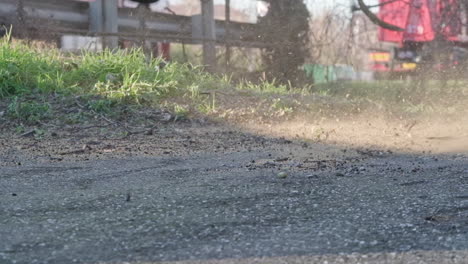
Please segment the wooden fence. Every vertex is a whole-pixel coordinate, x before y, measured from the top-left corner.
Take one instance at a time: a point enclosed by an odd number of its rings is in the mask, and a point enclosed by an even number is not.
[[[216,64],[215,45],[221,45],[263,48],[268,45],[258,40],[258,31],[255,24],[220,21],[214,19],[213,0],[200,0],[202,13],[191,17],[151,12],[142,6],[136,9],[118,8],[116,0],[96,0],[88,2],[69,0],[0,0],[0,23],[8,26],[12,25],[14,29],[23,34],[21,37],[36,39],[48,39],[68,34],[103,37],[103,46],[115,49],[118,45],[118,39],[123,38],[127,39],[172,42],[191,44],[203,44],[204,58],[204,64],[213,68]]]

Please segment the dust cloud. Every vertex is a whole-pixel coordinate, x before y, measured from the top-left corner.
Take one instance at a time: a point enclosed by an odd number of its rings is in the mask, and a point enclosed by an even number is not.
[[[333,144],[356,148],[374,148],[393,151],[415,153],[453,153],[468,152],[468,116],[464,113],[457,116],[449,116],[425,117],[406,119],[383,117],[376,115],[371,116],[366,114],[352,117],[310,119],[306,116],[298,117],[290,121],[276,122],[261,125],[250,123],[241,125],[247,130],[264,135],[304,140],[310,142],[317,142]]]

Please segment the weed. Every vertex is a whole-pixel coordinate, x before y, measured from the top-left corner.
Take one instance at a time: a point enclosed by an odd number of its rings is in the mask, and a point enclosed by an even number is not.
[[[100,113],[108,114],[112,112],[112,108],[115,106],[116,102],[112,100],[106,99],[99,99],[97,100],[90,100],[87,104],[88,107],[95,112]]]
[[[220,88],[222,85],[226,86],[228,78],[222,78],[206,73],[200,68],[189,64],[171,63],[160,69],[161,60],[157,58],[148,62],[143,52],[138,49],[127,51],[122,50],[114,51],[107,50],[97,53],[87,52],[77,55],[62,56],[57,51],[47,52],[36,50],[21,43],[12,44],[5,40],[0,42],[0,98],[33,93],[58,93],[87,95],[85,94],[99,95],[105,98],[125,103],[150,105],[158,102],[163,99],[187,94],[193,98],[197,97],[201,87],[205,90]]]
[[[20,133],[24,133],[25,131],[25,127],[22,125],[18,125],[20,126],[16,126],[15,129],[15,133],[20,134]]]
[[[292,90],[289,86],[280,84],[277,84],[275,80],[274,80],[270,82],[268,81],[264,81],[259,84],[255,84],[251,82],[247,81],[244,81],[239,84],[238,87],[239,90],[247,90],[259,93],[266,94],[289,94],[297,91]]]
[[[35,122],[50,115],[50,105],[43,103],[25,102],[24,97],[30,95],[38,96],[52,94],[78,95],[89,102],[84,105],[95,112],[107,114],[113,113],[117,104],[154,106],[164,104],[169,99],[177,97],[186,99],[202,113],[211,113],[221,106],[214,96],[207,98],[201,95],[207,93],[214,94],[217,90],[231,89],[238,94],[271,100],[272,95],[284,95],[296,98],[306,95],[319,95],[323,97],[334,97],[361,106],[361,104],[390,107],[410,113],[432,112],[451,107],[452,102],[466,97],[468,92],[466,81],[446,82],[445,90],[441,89],[441,83],[437,81],[428,81],[424,83],[428,86],[424,94],[419,93],[413,83],[402,81],[360,82],[333,83],[316,85],[308,85],[298,90],[290,85],[282,85],[274,81],[263,81],[256,83],[242,80],[234,86],[232,76],[226,75],[222,76],[206,73],[202,68],[186,63],[171,62],[161,69],[161,59],[157,58],[148,61],[141,49],[94,52],[84,52],[78,55],[65,55],[56,50],[41,51],[19,41],[11,42],[7,37],[0,41],[0,99],[17,96],[8,107],[8,116],[24,121]],[[304,108],[297,104],[282,100],[272,101],[270,109],[285,114]],[[70,123],[78,122],[83,118],[79,116],[68,116]],[[185,106],[173,110],[183,116],[187,114]]]
[[[281,110],[288,113],[293,112],[293,106],[289,103],[284,100],[283,100],[280,98],[276,98],[274,99],[273,100],[273,104],[272,102],[271,108],[278,111],[279,110]]]
[[[63,120],[66,124],[71,125],[78,124],[85,120],[85,116],[84,116],[83,112],[78,112],[80,113],[74,113],[68,114],[63,117]]]
[[[184,106],[177,104],[174,105],[174,110],[173,110],[175,115],[178,120],[182,120],[187,119],[190,112],[188,108]]]
[[[13,95],[29,93],[36,89],[42,92],[53,92],[62,89],[64,84],[60,69],[61,68],[58,56],[58,52],[54,51],[50,51],[46,53],[39,52],[21,43],[12,44],[7,37],[0,41],[0,98],[2,98]]]
[[[39,121],[49,117],[51,112],[49,103],[25,102],[19,101],[18,97],[14,97],[14,98],[7,108],[7,114],[10,118],[31,123],[36,123]]]
[[[202,102],[197,105],[197,109],[200,113],[207,114],[212,113],[213,111],[213,107],[211,103],[212,102]]]

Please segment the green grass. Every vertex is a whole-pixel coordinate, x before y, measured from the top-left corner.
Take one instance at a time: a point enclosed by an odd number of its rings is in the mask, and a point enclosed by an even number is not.
[[[47,53],[36,52],[30,48],[24,45],[17,45],[11,44],[5,37],[0,44],[0,98],[15,95],[29,93],[36,90],[43,92],[50,92],[64,87],[61,66],[58,59],[58,54],[53,51]]]
[[[202,91],[232,87],[232,81],[230,76],[218,76],[204,72],[202,68],[186,63],[174,62],[159,70],[162,61],[158,58],[148,61],[142,51],[138,49],[113,51],[107,50],[98,53],[86,52],[76,55],[71,54],[65,55],[56,50],[38,50],[19,42],[13,43],[6,38],[0,41],[0,98],[35,93],[55,93],[62,94],[99,95],[105,98],[127,103],[148,104],[153,104],[164,98],[175,96],[184,96],[197,97]],[[278,84],[274,81],[270,82],[266,81],[256,84],[243,80],[236,85],[237,89],[256,93],[269,94],[287,94],[292,92],[292,86]]]
[[[7,108],[7,114],[9,117],[30,123],[34,123],[44,119],[50,117],[51,112],[50,111],[50,106],[48,103],[32,102],[23,102],[19,101],[18,97],[14,97],[12,101]]]
[[[112,108],[115,106],[116,102],[117,101],[105,99],[96,99],[94,100],[89,100],[87,104],[87,107],[93,111],[97,113],[100,113],[109,114],[112,112]]]
[[[424,90],[416,89],[413,83],[400,81],[360,82],[337,83],[318,85],[307,85],[300,89],[272,81],[260,81],[256,83],[245,81],[235,81],[229,76],[223,76],[206,73],[202,68],[186,63],[171,62],[161,69],[162,60],[155,58],[149,61],[140,49],[94,52],[84,52],[80,54],[64,54],[56,50],[38,50],[19,41],[11,41],[4,37],[0,42],[0,99],[6,99],[8,106],[7,113],[9,117],[26,122],[33,122],[52,117],[54,109],[44,100],[39,99],[52,95],[84,99],[83,107],[95,113],[107,115],[114,114],[116,105],[137,105],[167,107],[182,119],[187,117],[192,109],[205,114],[216,112],[218,107],[222,107],[222,100],[218,100],[216,93],[206,97],[206,91],[229,89],[237,95],[251,97],[251,102],[266,101],[270,103],[270,110],[291,114],[305,105],[312,105],[309,111],[315,111],[314,102],[298,102],[303,95],[318,95],[324,97],[341,99],[352,104],[363,104],[391,107],[407,113],[435,112],[445,108],[453,112],[459,109],[451,106],[456,99],[465,98],[468,93],[466,82],[449,82],[443,89],[439,81],[428,81]],[[67,122],[72,124],[84,119],[81,113],[72,113],[67,116]],[[167,103],[165,99],[182,99]],[[225,93],[222,98],[229,100]],[[35,98],[33,102],[26,99]]]
[[[265,94],[287,94],[291,92],[292,92],[292,90],[290,86],[279,84],[277,84],[275,80],[271,81],[265,81],[258,83],[253,83],[248,81],[244,81],[239,83],[237,88],[240,90],[252,91],[253,92]],[[296,92],[298,91],[293,91]]]
[[[62,94],[99,95],[103,98],[120,102],[142,104],[153,104],[166,97],[187,95],[196,97],[201,89],[215,89],[222,84],[222,79],[216,77],[205,72],[201,69],[188,64],[172,63],[160,70],[161,60],[156,58],[148,61],[141,50],[122,50],[112,51],[108,50],[98,53],[85,52],[78,55],[64,55],[55,50],[40,51],[19,42],[12,43],[6,38],[0,42],[0,98],[38,93],[47,94],[53,93]]]

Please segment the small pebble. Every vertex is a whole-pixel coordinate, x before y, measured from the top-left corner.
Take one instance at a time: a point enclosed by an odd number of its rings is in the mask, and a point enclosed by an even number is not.
[[[343,173],[339,172],[338,171],[335,175],[335,176],[340,177],[344,177],[345,175]]]
[[[277,175],[277,177],[283,179],[288,177],[288,174],[285,172],[279,172]]]

